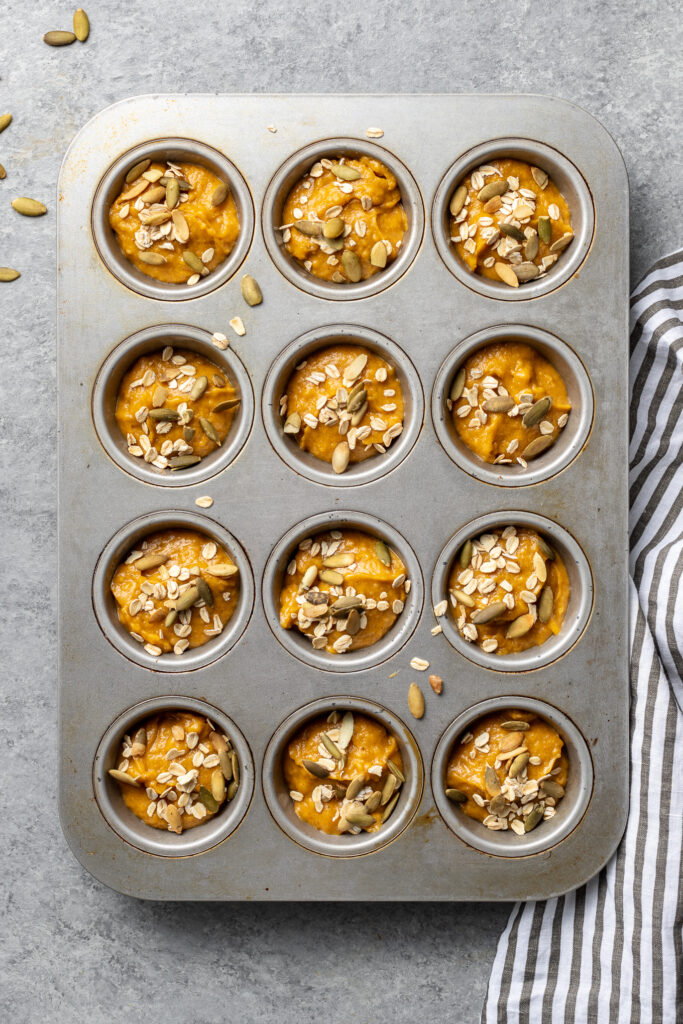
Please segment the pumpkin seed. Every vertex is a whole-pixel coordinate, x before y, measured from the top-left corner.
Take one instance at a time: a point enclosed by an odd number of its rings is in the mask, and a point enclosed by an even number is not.
[[[149,188],[149,182],[143,178],[144,179],[138,181],[134,184],[125,192],[118,197],[118,202],[126,202],[141,195],[143,193]]]
[[[224,800],[226,791],[225,782],[222,771],[219,767],[212,773],[210,782],[211,784],[211,792],[215,801],[219,804]]]
[[[177,610],[173,609],[168,612],[165,618],[164,623],[164,627],[168,629],[172,627],[175,623],[177,619],[178,615]]]
[[[502,206],[502,202],[500,196],[495,196],[486,202],[483,207],[484,212],[488,214],[496,213]]]
[[[462,395],[466,378],[466,371],[463,366],[456,374],[450,389],[449,398],[452,402],[456,402]]]
[[[387,252],[386,247],[382,241],[378,241],[372,247],[370,255],[370,261],[373,266],[380,268],[386,267],[387,259]]]
[[[234,797],[237,791],[239,785],[238,781],[233,780],[227,787],[226,796],[227,801],[231,801]]]
[[[216,207],[222,204],[227,198],[229,190],[229,186],[224,182],[220,182],[213,191],[210,202],[213,207]]]
[[[330,168],[331,172],[337,177],[347,181],[354,181],[360,179],[362,176],[360,171],[355,168],[351,167],[347,164],[333,163]]]
[[[180,187],[177,178],[172,178],[166,186],[165,194],[166,196],[166,204],[169,210],[173,210],[178,205],[180,194]]]
[[[518,730],[508,731],[506,736],[502,738],[499,744],[499,752],[504,753],[510,752],[523,743],[524,737],[522,732]]]
[[[450,213],[454,218],[459,214],[463,207],[467,196],[467,189],[466,185],[462,184],[457,187],[451,198],[449,206]]]
[[[6,177],[6,171],[3,165],[1,163],[0,166],[0,180],[4,180]]]
[[[237,406],[241,404],[241,398],[230,398],[222,401],[215,405],[212,410],[213,413],[221,413],[237,407]]]
[[[368,356],[364,353],[362,353],[352,361],[344,371],[343,375],[346,380],[354,380],[362,374],[367,364]]]
[[[224,563],[220,564],[211,564],[202,571],[217,578],[229,578],[236,574],[238,570],[236,566],[231,564]]]
[[[12,120],[12,113],[6,113],[0,116],[0,133],[4,131],[8,127]]]
[[[240,779],[240,762],[237,754],[234,750],[230,752],[230,757],[233,775],[233,783],[236,789]]]
[[[324,223],[323,230],[323,234],[326,239],[335,239],[342,235],[345,229],[345,221],[339,217],[334,217]]]
[[[516,756],[511,763],[508,770],[508,775],[513,778],[518,777],[526,767],[529,761],[530,755],[528,751],[524,751]]]
[[[201,577],[196,577],[195,584],[199,593],[199,597],[203,600],[208,607],[214,607],[214,597],[213,592],[206,581]]]
[[[564,250],[570,244],[574,237],[572,232],[568,232],[564,234],[551,245],[549,249],[550,253],[558,253]]]
[[[549,178],[547,173],[543,170],[537,167],[531,167],[531,174],[536,184],[543,190],[547,186]]]
[[[190,443],[194,437],[195,433],[195,429],[186,425],[183,429],[183,439],[188,443]]]
[[[530,727],[529,723],[523,720],[510,720],[505,722],[501,723],[501,728],[507,731],[511,730],[515,730],[523,732],[528,731]]]
[[[524,820],[524,830],[526,834],[531,831],[541,822],[543,815],[543,811],[541,807],[537,805]]]
[[[146,158],[134,164],[126,174],[125,179],[126,184],[132,184],[144,171],[148,169],[151,163],[151,159]]]
[[[120,783],[137,787],[139,786],[138,780],[126,772],[116,769],[109,769],[108,774],[118,782]]]
[[[199,800],[206,808],[211,813],[215,813],[218,809],[218,804],[211,791],[204,786],[201,786],[198,793]]]
[[[142,572],[147,570],[156,568],[163,564],[168,560],[169,556],[162,554],[149,554],[151,555],[143,556],[133,563],[135,568]]]
[[[293,226],[303,234],[309,237],[316,237],[322,234],[323,226],[322,222],[302,219],[295,222]]]
[[[338,444],[335,448],[332,455],[331,464],[334,472],[340,474],[344,472],[348,466],[350,457],[350,451],[348,443],[344,441]]]
[[[344,617],[352,610],[357,609],[363,606],[363,599],[355,595],[340,597],[334,602],[330,609],[332,615],[336,618]],[[320,574],[320,579],[332,585],[339,586],[343,583],[344,578],[339,574],[331,570],[323,570]],[[335,579],[331,578],[333,575]]]
[[[88,17],[86,13],[82,8],[78,8],[74,13],[73,18],[74,33],[80,42],[85,42],[89,36],[90,26]]]
[[[541,623],[546,624],[552,616],[554,603],[554,594],[551,587],[547,585],[541,591],[538,603],[538,618]]]
[[[381,816],[380,821],[383,825],[389,818],[393,812],[394,808],[395,808],[400,796],[400,793],[396,793],[391,800],[387,805],[384,810]]]
[[[375,818],[365,812],[360,812],[353,811],[345,813],[345,818],[348,823],[359,827],[365,829],[369,828],[376,824]]]
[[[499,794],[501,790],[501,784],[498,776],[495,770],[491,765],[487,764],[485,767],[485,787],[490,796],[495,796]]]
[[[325,239],[324,248],[322,243],[321,245],[322,250],[327,254],[333,254],[340,251],[344,248],[344,238],[342,236],[332,239]]]
[[[165,407],[160,408],[151,408],[148,412],[148,417],[155,421],[178,421],[180,418],[180,414],[177,409]]]
[[[357,254],[349,250],[346,250],[342,253],[341,260],[342,267],[349,281],[355,283],[361,280],[362,274],[362,264]]]
[[[345,578],[339,573],[334,570],[328,569],[323,569],[320,573],[320,579],[334,586],[338,586],[342,584]],[[362,603],[362,599],[353,597],[355,598],[349,600],[357,601],[357,603],[349,606],[350,607],[360,607]],[[332,609],[336,609],[337,602],[336,602]],[[338,600],[348,600],[343,597]]]
[[[355,562],[356,556],[350,553],[343,553],[330,555],[323,559],[322,565],[327,568],[344,568],[349,566]]]
[[[347,401],[347,412],[353,413],[361,407],[367,400],[367,390],[362,387],[355,391],[352,398]]]
[[[369,815],[378,809],[382,795],[381,791],[376,790],[367,798],[364,804],[364,809]]]
[[[351,426],[358,426],[362,420],[366,413],[368,408],[368,403],[364,402],[362,406],[353,413],[351,420]]]
[[[501,262],[495,262],[494,269],[499,279],[508,286],[515,288],[519,286],[519,281],[513,269],[509,264],[505,264]]]
[[[487,623],[498,617],[506,611],[506,605],[501,601],[496,601],[486,607],[479,609],[471,615],[471,622],[475,624],[482,624]]]
[[[353,777],[348,786],[345,794],[346,798],[350,800],[354,799],[365,785],[366,776],[365,771]]]
[[[425,705],[424,696],[419,686],[415,683],[411,683],[409,687],[408,696],[408,706],[411,714],[417,719],[421,719],[425,712]]]
[[[522,425],[527,428],[535,427],[548,413],[552,405],[552,398],[548,395],[536,401],[527,411],[522,418]]]
[[[203,375],[197,377],[190,391],[189,397],[192,401],[196,401],[200,399],[208,386],[208,378]]]
[[[392,563],[392,555],[390,550],[386,544],[380,540],[375,541],[375,553],[378,558],[385,566],[390,567]]]
[[[532,560],[533,569],[538,579],[541,583],[545,583],[547,579],[547,570],[545,561],[539,552],[534,552]]]
[[[528,238],[524,247],[524,255],[527,260],[532,261],[536,258],[539,248],[539,238],[537,233]]]
[[[183,592],[176,601],[175,609],[178,613],[188,609],[199,599],[200,595],[198,587],[195,584]]]
[[[521,229],[509,223],[501,223],[498,225],[500,232],[512,238],[521,243],[525,242],[525,236]]]
[[[466,569],[470,564],[473,547],[471,539],[467,539],[460,550],[459,559],[459,564],[462,569]]]
[[[171,215],[177,239],[182,243],[189,241],[189,226],[183,213],[178,209],[174,209]]]
[[[232,759],[231,761],[230,752],[227,750],[218,750],[219,763],[221,771],[226,782],[230,782],[233,778]]]
[[[299,413],[293,412],[287,417],[282,431],[286,434],[294,434],[298,433],[301,427],[301,417]]]
[[[201,457],[196,455],[181,455],[173,457],[169,460],[169,468],[172,470],[178,470],[186,468],[201,462]]]
[[[73,32],[58,30],[52,30],[44,34],[43,41],[48,45],[57,47],[69,45],[76,41],[76,36]]]
[[[507,639],[515,639],[520,638],[528,633],[534,625],[534,617],[532,613],[525,613],[512,621],[507,628],[505,635]]]
[[[338,740],[338,744],[344,751],[348,746],[353,736],[354,724],[354,717],[352,712],[348,711],[343,714]]]
[[[405,776],[401,769],[399,768],[393,760],[387,758],[386,763],[386,767],[390,773],[396,777],[399,782],[404,783],[405,781]]]
[[[312,586],[317,578],[318,572],[317,566],[311,564],[304,573],[298,588],[299,593],[307,592]]]
[[[503,196],[509,189],[509,185],[506,179],[490,182],[479,191],[477,195],[478,200],[483,203],[486,202],[495,196]]]
[[[329,770],[325,768],[317,762],[306,759],[302,760],[302,766],[312,775],[318,778],[327,778],[330,774]]]
[[[485,412],[496,413],[494,412],[507,413],[515,404],[514,399],[506,395],[497,395],[485,400],[482,406]]]
[[[543,779],[540,784],[540,788],[549,796],[556,800],[563,798],[565,794],[565,790],[563,786],[551,779]]]
[[[444,793],[448,799],[457,804],[461,804],[467,802],[468,797],[466,793],[456,788],[447,788]]]
[[[505,810],[507,805],[504,796],[500,793],[492,797],[489,803],[489,809],[491,813],[499,815]]]
[[[524,283],[528,281],[533,280],[539,276],[540,270],[538,266],[532,262],[528,261],[515,265],[513,269],[520,283]]]
[[[533,440],[522,452],[522,457],[527,460],[531,460],[541,454],[554,444],[556,439],[551,435],[541,435]]]
[[[165,815],[166,820],[169,826],[169,830],[177,834],[181,834],[183,830],[181,816],[179,808],[174,803],[169,803],[166,808]]]
[[[221,444],[220,438],[213,424],[207,419],[203,417],[199,417],[198,420],[200,426],[205,435],[220,448]]]
[[[10,282],[16,280],[21,276],[19,271],[13,268],[7,267],[0,267],[0,282]]]
[[[139,261],[146,265],[159,266],[165,264],[167,261],[165,257],[161,254],[153,252],[148,252],[144,251],[137,254]]]
[[[383,806],[387,804],[400,784],[396,776],[389,772],[386,778],[380,794],[380,801]]]
[[[42,203],[36,200],[26,197],[19,197],[12,200],[11,204],[15,211],[25,216],[35,217],[44,215],[47,211],[47,207]]]
[[[556,557],[555,550],[546,542],[542,536],[538,535],[537,542],[538,547],[544,557],[549,560],[554,561]]]
[[[322,733],[320,739],[332,757],[334,759],[338,761],[342,760],[343,754],[334,742],[326,733]]]
[[[552,236],[552,228],[550,218],[546,216],[538,218],[537,229],[540,240],[545,244],[549,244]]]
[[[192,186],[188,180],[182,177],[177,177],[174,175],[164,175],[158,179],[160,185],[166,186],[171,180],[177,181],[181,191],[190,191]]]
[[[464,593],[463,591],[453,587],[450,592],[456,599],[460,603],[469,608],[475,608],[475,601],[471,596]]]
[[[169,210],[164,210],[151,213],[142,210],[140,214],[140,219],[143,224],[150,226],[158,226],[165,223],[172,218]]]
[[[258,283],[254,277],[250,275],[244,275],[241,280],[241,292],[244,299],[251,308],[262,303],[263,297],[261,289]]]
[[[193,253],[189,251],[184,251],[182,255],[184,261],[189,268],[194,272],[204,276],[208,275],[208,270],[197,256]]]

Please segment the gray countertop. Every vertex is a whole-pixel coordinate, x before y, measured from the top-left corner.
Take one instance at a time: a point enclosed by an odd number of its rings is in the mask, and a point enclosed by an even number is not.
[[[287,5],[265,0],[178,5],[87,3],[93,31],[87,44],[52,50],[40,38],[50,28],[70,28],[71,6],[40,0],[29,5],[12,0],[3,10],[0,112],[11,110],[15,121],[0,138],[0,159],[8,174],[0,184],[0,263],[21,269],[21,280],[0,286],[5,360],[2,493],[6,581],[0,733],[6,752],[4,777],[9,800],[0,834],[4,856],[0,1010],[17,1024],[36,1021],[98,1024],[130,1016],[169,1021],[311,1022],[332,1017],[353,1021],[473,1022],[477,1017],[507,906],[490,904],[314,905],[153,904],[126,899],[91,879],[71,856],[60,831],[56,807],[55,436],[55,187],[62,155],[77,129],[98,110],[123,96],[151,92],[413,92],[538,92],[565,97],[590,111],[607,127],[624,153],[631,184],[631,266],[634,281],[659,257],[680,243],[679,226],[662,196],[678,157],[673,58],[680,52],[681,26],[664,2],[572,0],[564,4],[432,0],[431,5],[290,0]],[[33,222],[15,215],[8,203],[15,195],[31,195],[49,205],[49,215]]]

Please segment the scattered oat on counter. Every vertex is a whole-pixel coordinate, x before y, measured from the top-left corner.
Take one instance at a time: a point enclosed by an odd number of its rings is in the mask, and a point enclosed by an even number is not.
[[[430,663],[426,660],[418,657],[413,657],[410,662],[410,667],[417,671],[424,671],[428,668]]]
[[[229,322],[229,324],[234,331],[238,336],[244,336],[246,333],[246,329],[242,320],[240,316],[234,316]]]
[[[368,127],[365,133],[367,138],[379,138],[383,137],[384,133],[383,129],[378,127]]]
[[[214,499],[210,496],[207,495],[198,497],[195,501],[196,505],[201,508],[209,508],[214,504]]]

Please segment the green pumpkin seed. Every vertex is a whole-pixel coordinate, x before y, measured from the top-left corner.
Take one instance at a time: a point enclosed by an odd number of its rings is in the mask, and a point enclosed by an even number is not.
[[[536,806],[524,820],[524,829],[525,833],[532,831],[541,821],[543,817],[543,808]]]
[[[333,759],[338,761],[342,760],[343,754],[334,742],[326,733],[322,733],[320,737],[323,744]]]
[[[487,184],[478,192],[477,197],[480,202],[484,203],[496,196],[502,196],[508,191],[510,187],[506,179],[494,181]]]
[[[540,241],[547,245],[549,244],[552,236],[552,228],[550,218],[546,216],[543,216],[538,219],[537,229]]]
[[[531,460],[541,454],[549,448],[555,443],[555,438],[551,435],[541,435],[533,440],[530,444],[526,446],[522,453],[522,457],[527,460]]]
[[[195,584],[183,592],[176,601],[175,609],[178,613],[188,609],[199,599],[200,595],[198,587]]]
[[[214,597],[213,592],[205,580],[201,577],[197,577],[195,583],[200,597],[208,607],[214,607]]]
[[[486,789],[490,796],[494,797],[501,792],[501,784],[498,776],[495,770],[491,765],[487,764],[485,767],[485,783]]]
[[[193,253],[187,250],[183,252],[183,259],[186,264],[194,273],[198,273],[203,276],[208,275],[208,270],[197,256]]]
[[[463,392],[466,378],[466,371],[463,366],[456,374],[453,380],[449,393],[449,398],[453,403],[459,400]]]
[[[541,591],[538,603],[538,618],[540,622],[544,624],[548,622],[552,616],[554,604],[554,594],[552,588],[547,584]]]
[[[501,223],[498,225],[500,232],[512,238],[521,243],[525,242],[525,236],[521,229],[511,224],[505,223]]]
[[[508,731],[517,731],[524,732],[529,730],[530,724],[523,720],[510,720],[505,722],[501,723],[501,729]]]
[[[471,615],[471,622],[475,624],[482,624],[487,623],[505,613],[507,609],[505,604],[501,601],[497,601],[483,608],[479,609]]]
[[[221,401],[213,407],[212,412],[215,413],[221,413],[237,407],[237,406],[241,404],[241,398],[232,398]]]
[[[330,771],[318,763],[304,758],[302,761],[302,766],[312,775],[318,778],[328,778]]]
[[[506,800],[502,794],[500,793],[494,795],[489,802],[489,809],[492,814],[498,815],[505,811],[507,806]]]
[[[345,221],[339,217],[335,217],[325,222],[323,228],[323,236],[328,240],[340,238],[345,229]]]
[[[11,204],[15,211],[25,216],[35,217],[43,215],[47,213],[47,207],[42,203],[36,200],[26,197],[19,197],[12,200]]]
[[[508,771],[508,775],[512,778],[517,778],[526,767],[529,761],[530,755],[528,751],[524,751],[515,757],[510,764]]]
[[[539,238],[537,233],[528,238],[524,247],[524,253],[526,260],[533,261],[537,256],[539,248]]]
[[[347,442],[342,441],[334,449],[331,460],[332,469],[336,474],[340,474],[344,472],[348,466],[350,458],[350,450]]]
[[[199,800],[206,808],[211,813],[215,813],[218,809],[219,805],[213,795],[205,786],[201,786],[199,792]]]
[[[139,261],[146,265],[159,266],[165,264],[167,261],[165,257],[161,254],[153,252],[139,252],[137,254]]]
[[[460,550],[459,559],[459,564],[462,569],[466,569],[470,564],[472,556],[473,547],[471,539],[467,539]]]
[[[552,405],[552,397],[546,396],[537,401],[527,410],[522,418],[522,425],[527,428],[535,427],[548,413]]]
[[[468,801],[468,797],[466,793],[456,788],[447,788],[444,793],[448,799],[457,804],[462,804]]]
[[[173,210],[178,205],[180,194],[180,188],[178,180],[176,178],[172,178],[166,186],[165,194],[166,196],[166,204],[169,210]]]
[[[351,420],[351,425],[355,427],[359,425],[366,413],[368,408],[368,403],[364,402],[353,414]]]
[[[163,175],[159,180],[158,184],[165,186],[172,180],[177,181],[181,191],[190,191],[192,187],[190,183],[187,179],[173,175]]]
[[[540,273],[539,267],[533,262],[528,261],[515,265],[513,269],[520,283],[524,283],[536,279]]]
[[[21,276],[19,271],[13,268],[7,267],[0,267],[0,282],[10,282],[16,280]]]
[[[382,806],[386,805],[393,795],[396,790],[400,785],[399,781],[394,774],[389,772],[387,775],[380,794],[380,799]]]
[[[6,113],[0,116],[0,134],[8,127],[12,120],[12,113]]]
[[[230,757],[233,775],[233,781],[236,788],[240,780],[240,763],[236,751],[232,750],[230,753]]]
[[[393,760],[387,758],[386,763],[386,767],[390,773],[396,777],[399,782],[404,783],[405,781],[405,776],[401,769],[397,766]]]
[[[475,603],[474,599],[463,591],[457,588],[452,588],[450,592],[456,599],[460,603],[469,608],[475,608]]]
[[[380,801],[382,797],[382,793],[378,790],[372,793],[366,800],[364,804],[364,808],[367,813],[370,814],[377,810],[380,804]]]
[[[485,412],[494,413],[507,413],[515,404],[514,400],[509,396],[501,395],[497,395],[485,400],[482,406]]]
[[[342,267],[349,281],[355,283],[361,280],[362,274],[362,264],[357,254],[349,250],[346,250],[342,253],[341,260]]]
[[[449,206],[450,213],[454,218],[458,215],[464,206],[467,195],[467,187],[463,184],[457,187],[451,198]]]
[[[507,639],[515,639],[520,638],[528,633],[534,625],[534,617],[532,613],[524,613],[512,621],[506,630],[505,635]]]
[[[383,541],[379,540],[375,544],[375,552],[380,561],[386,566],[390,567],[392,563],[392,555],[387,545]]]
[[[319,221],[314,221],[303,219],[295,222],[293,226],[301,233],[309,237],[316,237],[321,235],[323,230],[323,223]]]
[[[226,782],[230,782],[233,778],[233,773],[232,762],[230,752],[227,750],[219,750],[218,754],[221,771]]]
[[[389,818],[393,812],[400,797],[400,793],[396,793],[391,800],[387,805],[384,810],[381,816],[380,820],[383,825]]]
[[[224,182],[220,182],[213,191],[210,202],[213,207],[216,207],[222,204],[227,198],[229,191],[229,186]]]
[[[134,164],[126,174],[125,179],[126,184],[130,184],[142,175],[142,173],[148,169],[151,163],[151,159],[146,158]]]
[[[165,618],[164,623],[164,627],[168,629],[174,625],[178,617],[178,613],[175,609],[171,609],[168,613]]]
[[[118,782],[120,783],[137,787],[139,786],[138,780],[126,772],[116,769],[109,769],[108,774]]]
[[[213,424],[207,419],[203,417],[199,417],[198,420],[200,426],[205,435],[215,444],[220,447],[221,443],[219,436]]]
[[[196,401],[200,399],[208,386],[208,378],[202,374],[201,376],[197,377],[190,391],[189,396],[192,401]]]
[[[183,429],[183,438],[188,444],[193,440],[195,433],[195,429],[186,425]]]
[[[347,812],[345,818],[348,823],[359,827],[365,829],[369,828],[376,824],[375,817],[364,812],[357,812]]]
[[[367,402],[367,390],[362,387],[359,389],[354,391],[353,397],[348,400],[347,405],[347,412],[353,413],[360,408],[363,404]]]
[[[220,768],[218,768],[211,774],[211,792],[214,799],[219,805],[225,799],[226,789],[224,776]]]
[[[241,292],[244,299],[249,306],[253,307],[262,303],[263,297],[261,289],[258,283],[254,277],[250,275],[244,275],[241,280]]]
[[[234,797],[237,791],[239,785],[238,781],[233,780],[227,787],[226,796],[227,801],[231,801]]]
[[[563,786],[551,779],[545,779],[541,781],[540,786],[544,793],[556,800],[563,798],[565,794],[565,790]]]
[[[180,418],[180,414],[177,409],[162,407],[160,408],[151,408],[148,412],[148,417],[155,421],[178,421]]]
[[[386,267],[387,261],[387,252],[386,247],[382,241],[378,241],[372,247],[370,255],[370,261],[372,265],[378,268],[382,268]]]
[[[180,470],[194,465],[201,462],[201,457],[196,455],[181,455],[173,457],[169,460],[169,466],[171,470]]]
[[[44,34],[43,41],[48,45],[57,47],[69,45],[76,41],[76,36],[73,32],[58,30],[52,30]]]
[[[90,28],[89,20],[87,14],[82,8],[78,8],[74,13],[73,20],[74,33],[80,42],[85,42],[89,36]]]
[[[353,777],[350,782],[346,790],[345,797],[350,800],[354,799],[365,785],[366,777],[364,772]]]
[[[331,172],[337,177],[347,181],[354,181],[360,179],[362,176],[360,171],[352,167],[347,164],[333,163],[330,168]]]

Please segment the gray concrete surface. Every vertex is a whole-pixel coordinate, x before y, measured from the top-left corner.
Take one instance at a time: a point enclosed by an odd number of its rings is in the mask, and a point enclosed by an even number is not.
[[[474,1022],[478,1015],[497,938],[508,908],[495,905],[197,905],[136,903],[106,889],[86,875],[69,853],[61,834],[56,811],[55,438],[55,188],[61,157],[74,132],[98,109],[126,95],[154,91],[529,91],[559,95],[587,108],[607,126],[624,153],[631,181],[632,276],[680,242],[674,204],[666,199],[678,158],[675,69],[682,42],[680,22],[664,0],[570,0],[566,3],[435,0],[430,3],[244,0],[177,4],[88,2],[92,36],[86,45],[50,50],[40,39],[48,28],[69,28],[72,9],[67,3],[10,1],[0,14],[0,108],[14,112],[13,125],[0,137],[0,159],[8,173],[0,188],[0,264],[19,267],[22,279],[0,287],[3,362],[2,439],[2,514],[4,562],[2,713],[0,720],[5,806],[0,834],[3,848],[0,1016],[5,1020],[100,1024],[109,1020],[274,1022],[353,1021]],[[8,207],[11,197],[24,194],[44,199],[51,211],[41,220],[23,220]]]

